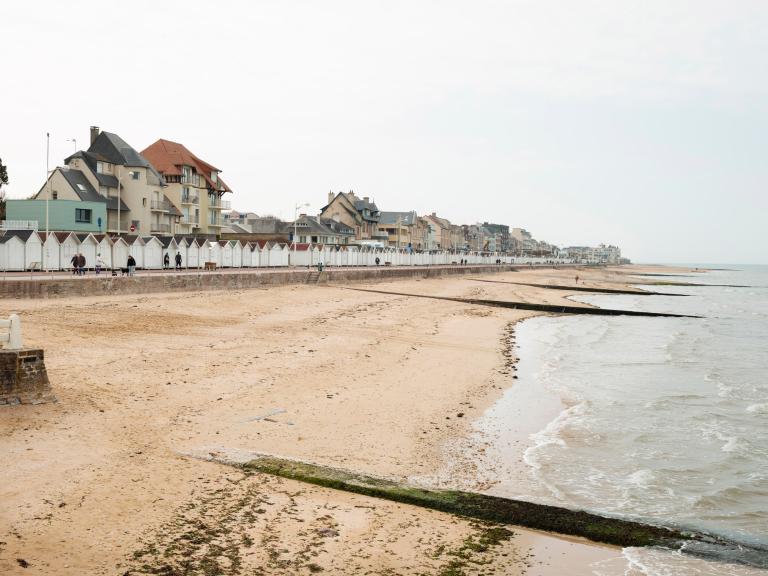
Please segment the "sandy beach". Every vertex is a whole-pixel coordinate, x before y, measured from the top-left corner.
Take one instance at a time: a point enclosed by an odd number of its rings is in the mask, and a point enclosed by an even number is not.
[[[441,513],[251,473],[203,458],[246,462],[253,453],[272,454],[431,486],[486,490],[494,484],[492,470],[476,468],[484,443],[467,440],[470,426],[515,380],[514,358],[507,352],[517,321],[539,313],[452,302],[362,292],[338,286],[289,286],[258,290],[0,302],[0,317],[15,312],[21,315],[26,345],[43,348],[57,404],[0,408],[0,451],[4,456],[0,496],[0,571],[4,574],[525,574],[591,574],[592,563],[616,561],[621,550],[509,526],[492,544],[485,541],[490,527]],[[372,288],[399,292],[573,305],[568,292],[511,283],[572,285],[577,272],[582,286],[627,288],[627,271],[676,273],[675,269],[624,267],[620,269],[530,270],[481,276],[498,282],[477,282],[470,277],[371,284]],[[525,417],[544,426],[552,414],[533,404]]]

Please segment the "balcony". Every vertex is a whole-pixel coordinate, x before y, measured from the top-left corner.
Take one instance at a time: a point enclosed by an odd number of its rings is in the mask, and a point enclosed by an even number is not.
[[[208,222],[208,226],[219,227],[225,226],[224,225],[223,220],[219,218],[215,218]]]
[[[170,208],[168,201],[162,200],[151,200],[151,210],[161,212],[168,212]]]
[[[195,227],[199,227],[199,216],[189,216],[187,217],[183,217],[180,222],[181,224]]]
[[[169,234],[171,230],[170,224],[164,224],[152,223],[150,226],[151,233],[162,233]]]
[[[181,199],[182,204],[194,205],[198,205],[199,203],[199,196],[195,195],[182,195],[182,201]]]
[[[196,174],[190,175],[181,175],[181,184],[190,184],[196,187],[200,187],[200,176]]]
[[[218,199],[215,201],[209,201],[209,208],[217,210],[231,210],[231,201],[222,200]]]

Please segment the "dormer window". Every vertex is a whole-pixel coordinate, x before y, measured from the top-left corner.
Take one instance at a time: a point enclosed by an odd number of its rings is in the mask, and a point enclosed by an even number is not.
[[[97,173],[104,174],[110,173],[112,172],[110,164],[105,162],[97,161],[96,165],[96,169]]]
[[[211,180],[213,183],[217,183],[217,173],[214,171],[212,171],[211,174]]]

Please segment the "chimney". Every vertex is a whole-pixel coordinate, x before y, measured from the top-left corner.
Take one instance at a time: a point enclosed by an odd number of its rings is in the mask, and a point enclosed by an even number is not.
[[[98,126],[91,126],[90,129],[90,144],[92,145],[100,133],[100,130]]]
[[[369,202],[369,197],[365,196],[367,197],[365,197],[362,199],[366,202]]]
[[[333,192],[331,191],[329,191],[328,196],[328,204],[330,204],[333,200],[335,196]]]
[[[436,217],[436,212],[432,212],[431,215],[432,217]]]

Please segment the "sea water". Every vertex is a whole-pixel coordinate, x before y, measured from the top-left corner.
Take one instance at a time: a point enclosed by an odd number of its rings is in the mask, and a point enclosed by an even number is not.
[[[704,318],[651,318],[620,316],[541,316],[519,323],[515,332],[519,379],[476,425],[491,439],[490,457],[505,461],[492,492],[501,495],[656,523],[700,529],[768,551],[768,267],[744,267],[739,270],[712,271],[687,277],[647,278],[696,283],[746,285],[750,287],[647,286],[643,288],[689,296],[579,295],[572,299],[602,307],[696,315]],[[663,550],[625,549],[621,560],[591,567],[594,574],[658,575],[719,574],[747,575],[768,573],[753,567],[707,561]],[[534,401],[537,413],[549,414],[546,426],[526,412]]]

